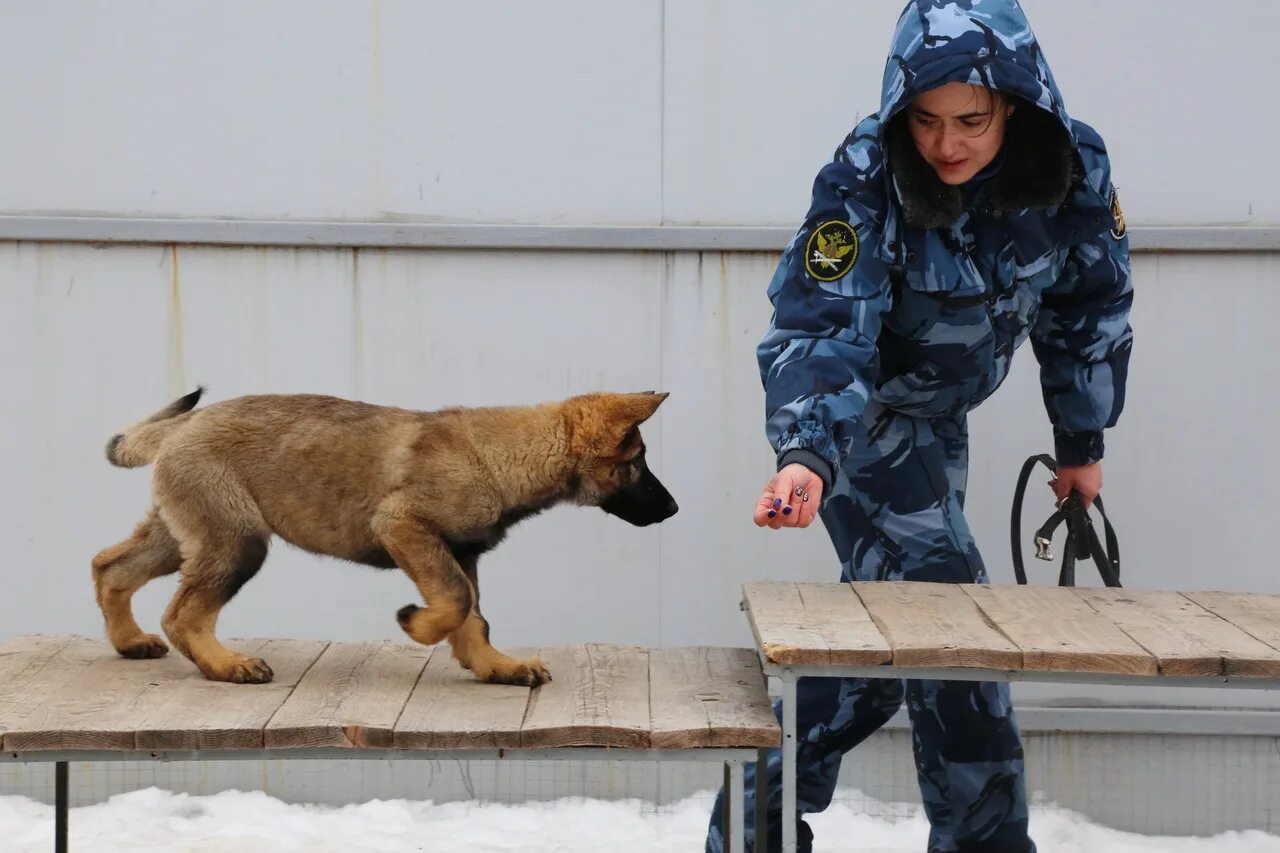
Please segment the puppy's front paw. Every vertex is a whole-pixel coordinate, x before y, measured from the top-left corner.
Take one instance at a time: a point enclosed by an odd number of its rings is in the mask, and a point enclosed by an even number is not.
[[[398,610],[396,614],[397,621],[404,630],[408,631],[410,622],[414,613],[420,609],[418,605],[412,604],[408,604]]]
[[[201,666],[207,678],[212,680],[243,684],[260,684],[270,682],[273,678],[273,671],[266,662],[258,658],[250,658],[238,655],[231,660],[215,667],[206,668]]]
[[[432,645],[438,643],[460,626],[467,615],[452,608],[441,606],[421,607],[412,603],[401,608],[396,614],[397,622],[409,637],[421,644]]]
[[[535,688],[552,680],[551,675],[540,659],[532,659],[525,661],[509,659],[496,664],[486,680],[491,683],[509,684],[526,686]]]

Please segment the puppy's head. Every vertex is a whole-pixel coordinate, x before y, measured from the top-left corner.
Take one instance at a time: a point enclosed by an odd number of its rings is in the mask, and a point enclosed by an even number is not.
[[[565,405],[572,435],[570,449],[576,460],[576,472],[579,482],[576,498],[580,504],[595,506],[636,526],[644,526],[665,520],[679,511],[675,500],[649,468],[645,456],[645,445],[640,433],[640,425],[651,417],[668,395],[664,393],[645,392],[632,394],[591,394],[573,398]]]

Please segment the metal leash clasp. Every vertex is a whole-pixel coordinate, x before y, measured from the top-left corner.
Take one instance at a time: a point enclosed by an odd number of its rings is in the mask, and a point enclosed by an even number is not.
[[[1036,558],[1045,561],[1053,561],[1055,558],[1052,552],[1052,541],[1042,536],[1036,536],[1034,542],[1036,549]]]

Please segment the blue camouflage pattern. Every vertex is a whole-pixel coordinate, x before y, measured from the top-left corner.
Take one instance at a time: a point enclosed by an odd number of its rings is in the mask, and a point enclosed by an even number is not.
[[[831,802],[842,757],[891,718],[905,702],[912,725],[913,747],[922,799],[931,826],[928,853],[1035,853],[1029,834],[1022,744],[1006,683],[872,679],[801,678],[797,686],[797,837],[801,853],[811,850],[813,835],[801,816],[824,810]],[[964,515],[968,457],[966,416],[922,418],[896,411],[873,399],[852,431],[851,451],[819,513],[842,565],[841,580],[987,583],[986,569]],[[770,852],[781,849],[781,750],[770,750],[767,773]],[[715,801],[705,846],[706,853],[723,853],[723,790]],[[754,783],[757,764],[746,767],[746,850],[755,851]]]
[[[768,289],[774,317],[756,352],[765,391],[766,433],[781,466],[792,460],[811,465],[827,481],[820,513],[847,580],[986,583],[986,572],[963,513],[967,462],[966,414],[996,391],[1007,375],[1014,351],[1029,340],[1040,366],[1043,398],[1061,465],[1087,464],[1103,458],[1103,431],[1115,424],[1122,410],[1132,336],[1129,249],[1103,140],[1091,127],[1070,117],[1043,54],[1016,0],[914,0],[901,15],[885,70],[880,111],[855,126],[814,181],[810,211],[784,253]],[[1022,746],[1006,684],[807,678],[798,683],[797,816],[800,850],[811,850],[812,835],[801,816],[827,808],[842,757],[907,704],[921,795],[931,825],[929,853],[1034,853],[1028,829]],[[1008,209],[993,204],[982,179],[965,186],[963,211],[946,227],[924,228],[907,223],[901,187],[887,161],[885,127],[917,94],[948,82],[968,82],[1016,95],[1061,124],[1075,166],[1066,198],[1046,206]],[[816,238],[833,220],[848,223],[856,235],[856,260],[840,263]],[[767,765],[771,850],[780,849],[781,753],[772,750]],[[706,851],[722,853],[722,791],[711,815]],[[747,820],[752,822],[755,766],[747,772]],[[748,827],[748,850],[754,850],[754,827]],[[842,275],[811,275],[810,267]]]
[[[989,397],[1006,378],[1013,352],[1029,338],[1041,367],[1041,385],[1061,464],[1097,462],[1103,455],[1102,431],[1114,425],[1122,410],[1132,334],[1128,319],[1132,299],[1128,237],[1112,212],[1114,192],[1104,140],[1091,128],[1070,116],[1022,11],[1014,0],[961,0],[957,2],[912,2],[901,16],[885,71],[881,109],[854,128],[816,178],[808,217],[786,249],[767,292],[775,313],[757,352],[766,393],[766,434],[781,459],[796,448],[814,453],[827,463],[821,472],[828,483],[848,450],[849,430],[871,398],[921,417],[963,414]],[[980,186],[950,228],[921,229],[904,223],[898,187],[885,164],[882,127],[918,93],[952,81],[989,85],[1023,98],[1055,116],[1070,136],[1080,175],[1062,205],[1004,212],[990,207]],[[814,228],[833,219],[848,221],[861,246],[857,261],[838,280],[822,281],[809,274],[805,251]]]

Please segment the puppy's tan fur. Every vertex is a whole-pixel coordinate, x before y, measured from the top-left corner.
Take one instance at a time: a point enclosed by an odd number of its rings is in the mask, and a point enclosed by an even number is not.
[[[652,415],[667,394],[591,394],[536,406],[419,412],[315,395],[246,396],[196,410],[200,389],[111,439],[107,458],[123,468],[153,464],[153,507],[130,538],[99,553],[92,562],[96,591],[110,640],[122,656],[155,658],[169,651],[161,637],[143,632],[133,617],[130,598],[147,580],[180,570],[181,582],[161,621],[166,636],[212,680],[261,683],[272,679],[268,664],[227,650],[214,636],[218,612],[263,563],[272,534],[306,551],[382,567],[399,567],[413,580],[428,607],[405,606],[396,617],[411,638],[426,645],[448,640],[458,661],[482,680],[535,686],[551,678],[540,660],[514,660],[490,646],[488,626],[480,611],[475,561],[496,544],[510,524],[561,501],[597,506],[645,472],[638,426]]]

